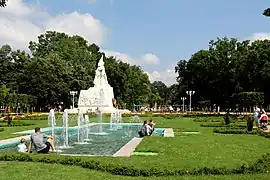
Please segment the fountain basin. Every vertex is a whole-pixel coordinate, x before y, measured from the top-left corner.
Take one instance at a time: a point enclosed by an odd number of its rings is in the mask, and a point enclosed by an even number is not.
[[[64,132],[62,127],[55,127],[55,144],[56,148],[62,151],[57,154],[68,155],[77,155],[88,156],[92,155],[99,156],[111,156],[114,154],[132,139],[135,137],[138,137],[138,131],[142,124],[129,124],[125,123],[121,124],[122,128],[115,131],[110,131],[110,125],[105,123],[100,124],[91,124],[87,127],[89,130],[88,140],[78,144],[77,141],[77,127],[69,127],[69,148],[62,148],[64,136],[63,133]],[[19,138],[18,141],[15,141],[3,144],[0,144],[0,152],[7,151],[11,151],[16,152],[18,143],[19,143]],[[156,128],[157,133],[154,133],[153,136],[160,136],[164,133],[164,129],[160,129]],[[50,134],[51,130],[50,128],[44,128],[46,129],[41,129],[42,133],[46,134]],[[99,135],[99,129],[101,125],[103,129],[104,135]],[[30,134],[35,133],[32,131],[24,131],[25,134]],[[27,140],[29,141],[29,137]],[[19,133],[22,134],[22,132]]]

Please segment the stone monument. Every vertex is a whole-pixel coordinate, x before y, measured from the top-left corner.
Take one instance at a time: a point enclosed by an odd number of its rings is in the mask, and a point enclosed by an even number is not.
[[[80,92],[78,104],[78,108],[83,112],[95,112],[98,110],[103,112],[104,113],[108,113],[116,111],[116,108],[113,107],[114,98],[114,94],[113,89],[109,84],[107,78],[107,76],[105,70],[103,56],[102,56],[98,64],[98,66],[95,73],[94,83],[94,87],[91,87],[87,90],[81,90]]]

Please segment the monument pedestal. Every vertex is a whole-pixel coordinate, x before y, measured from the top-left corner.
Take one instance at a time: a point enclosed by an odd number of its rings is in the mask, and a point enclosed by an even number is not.
[[[102,113],[111,113],[117,111],[117,109],[113,107],[114,98],[114,94],[113,89],[109,84],[107,80],[107,78],[104,65],[103,57],[102,57],[99,62],[96,70],[94,82],[94,87],[91,87],[87,90],[81,90],[80,92],[78,105],[78,109],[80,109],[83,113],[90,112],[95,112],[99,109]],[[123,112],[129,112],[128,110],[124,110]]]

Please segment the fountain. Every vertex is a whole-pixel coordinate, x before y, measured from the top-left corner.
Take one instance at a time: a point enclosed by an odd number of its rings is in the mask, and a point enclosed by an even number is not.
[[[88,115],[85,115],[84,122],[85,126],[84,124],[85,129],[86,137],[85,141],[89,141],[90,140],[89,137],[89,119]]]
[[[75,144],[88,144],[85,141],[86,137],[85,139],[86,132],[85,134],[85,127],[84,122],[85,122],[82,111],[81,112],[79,108],[78,112],[77,127],[77,143]]]
[[[69,134],[68,130],[69,132],[68,127],[68,109],[65,109],[62,117],[63,123],[63,135],[64,139],[63,142],[63,146],[60,146],[61,150],[62,149],[70,148],[69,143]]]
[[[54,109],[51,109],[49,113],[48,120],[48,124],[51,128],[51,133],[53,138],[55,138],[55,124],[56,126],[55,118],[55,114]]]
[[[122,123],[122,116],[121,112],[117,109],[116,111],[111,113],[110,120],[110,130],[114,130],[112,131],[119,129],[123,128],[122,127],[118,125]]]

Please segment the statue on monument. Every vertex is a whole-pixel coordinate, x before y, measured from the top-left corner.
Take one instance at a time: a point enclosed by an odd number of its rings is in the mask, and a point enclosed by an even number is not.
[[[108,85],[107,76],[105,71],[104,62],[104,57],[102,56],[98,64],[98,66],[95,73],[94,84],[94,86],[107,85]]]

